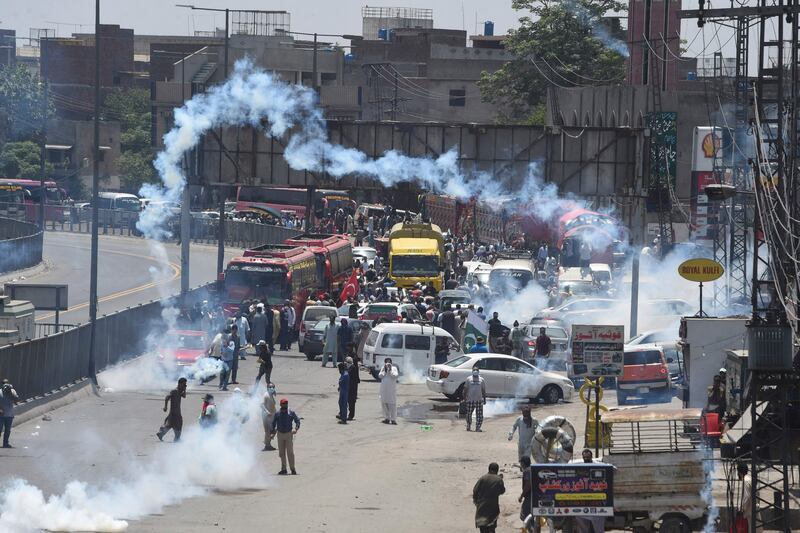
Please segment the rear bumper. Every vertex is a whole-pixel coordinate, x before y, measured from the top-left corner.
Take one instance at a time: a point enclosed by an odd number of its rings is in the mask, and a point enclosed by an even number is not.
[[[661,380],[657,381],[652,381],[636,382],[630,381],[628,382],[618,381],[618,389],[625,390],[635,391],[641,388],[656,389],[669,389],[671,383],[667,380]]]
[[[426,384],[427,388],[433,392],[443,394],[453,394],[455,390],[451,383],[444,380],[435,380],[427,376],[426,380]]]

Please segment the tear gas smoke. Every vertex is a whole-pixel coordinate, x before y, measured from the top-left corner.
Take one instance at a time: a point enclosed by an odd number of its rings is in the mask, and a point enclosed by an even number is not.
[[[708,514],[703,529],[703,533],[713,533],[717,531],[717,520],[719,516],[719,508],[715,505],[713,497],[713,473],[714,469],[713,452],[709,447],[703,446],[706,456],[703,462],[703,467],[705,478],[705,483],[701,493],[701,497],[708,507]]]
[[[627,44],[623,41],[611,35],[608,28],[601,19],[590,11],[578,0],[564,0],[564,7],[569,11],[573,13],[579,21],[590,29],[594,38],[601,42],[603,45],[612,50],[627,58],[630,54]]]
[[[132,456],[127,461],[130,466],[129,475],[94,485],[78,481],[69,482],[63,493],[46,496],[37,488],[20,479],[10,480],[0,495],[0,530],[12,533],[24,533],[41,530],[56,531],[124,531],[131,520],[162,511],[167,506],[188,498],[204,495],[211,489],[265,488],[267,484],[257,449],[261,424],[243,424],[243,418],[256,419],[260,416],[260,396],[248,397],[234,394],[232,398],[222,401],[218,409],[220,422],[209,428],[193,425],[184,430],[180,444],[160,446],[145,465]]]
[[[519,406],[520,400],[513,398],[495,398],[493,399],[488,399],[483,407],[483,416],[486,418],[490,418],[514,413],[519,410]]]

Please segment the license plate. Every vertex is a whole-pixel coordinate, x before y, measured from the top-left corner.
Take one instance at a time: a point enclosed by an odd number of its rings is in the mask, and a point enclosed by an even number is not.
[[[636,391],[640,394],[645,394],[649,393],[649,387],[639,387]]]

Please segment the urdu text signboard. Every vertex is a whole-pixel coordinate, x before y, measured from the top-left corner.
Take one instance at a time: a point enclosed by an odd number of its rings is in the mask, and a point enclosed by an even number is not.
[[[623,371],[624,339],[624,326],[618,325],[595,326],[591,325],[574,325],[572,329],[572,347],[571,364],[569,376],[574,377],[621,376]]]
[[[614,516],[613,497],[613,466],[602,463],[570,463],[568,464],[535,464],[531,466],[532,504],[531,515],[536,516]]]

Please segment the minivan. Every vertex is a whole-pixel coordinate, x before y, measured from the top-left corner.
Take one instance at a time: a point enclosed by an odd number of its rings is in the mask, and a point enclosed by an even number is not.
[[[304,337],[307,329],[312,327],[318,322],[323,320],[327,323],[330,319],[330,317],[338,317],[338,311],[337,307],[310,305],[305,307],[299,326],[299,332],[298,339],[299,349],[302,353],[303,349]]]
[[[618,379],[617,390],[618,405],[624,405],[630,396],[634,396],[647,400],[652,399],[656,401],[671,402],[672,392],[670,374],[663,347],[655,344],[625,346],[623,376]]]
[[[384,363],[384,359],[389,357],[402,375],[423,380],[429,367],[434,364],[443,363],[452,358],[463,355],[461,348],[451,335],[445,330],[439,327],[401,323],[382,323],[372,329],[365,343],[363,351],[363,364],[375,379],[379,379],[378,374]]]

